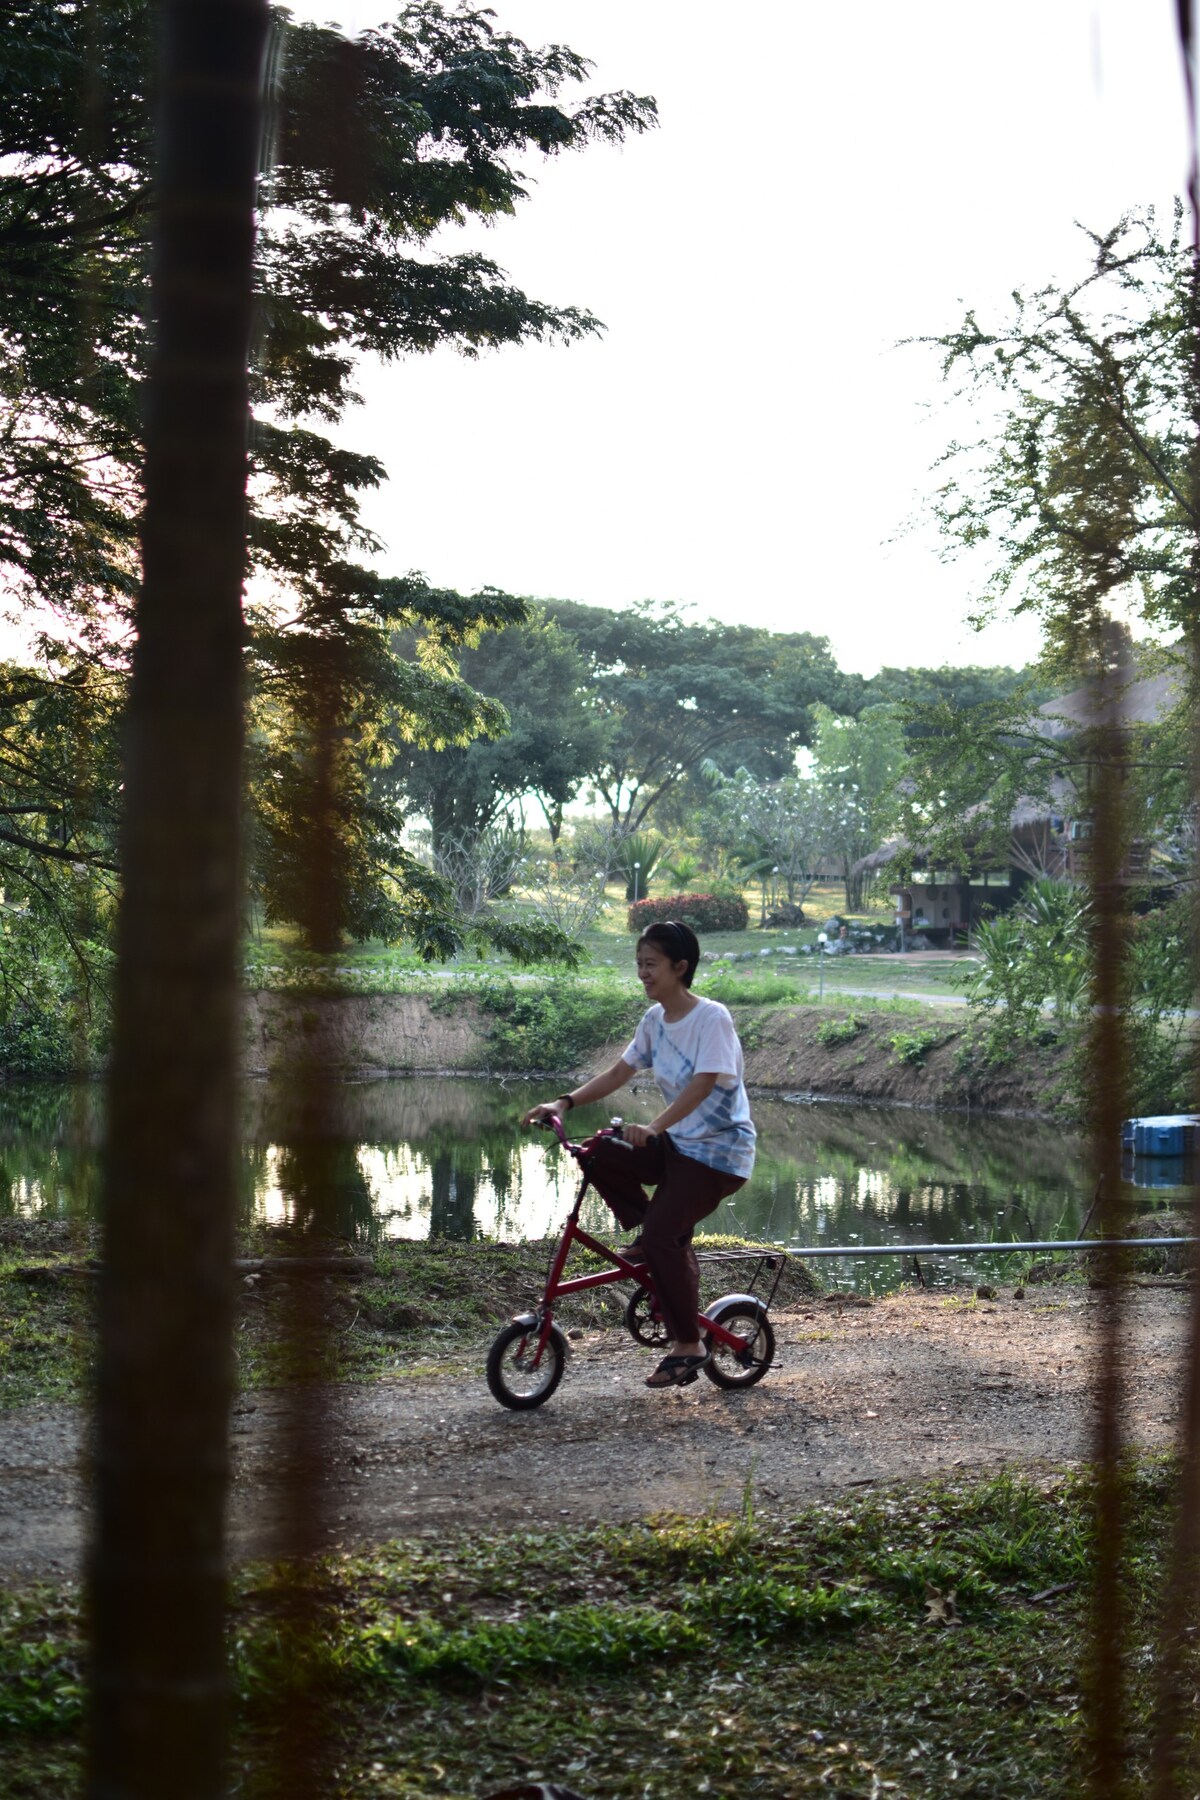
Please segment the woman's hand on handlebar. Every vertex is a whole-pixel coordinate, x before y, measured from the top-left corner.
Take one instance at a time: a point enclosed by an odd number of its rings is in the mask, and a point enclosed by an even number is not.
[[[635,1147],[642,1147],[655,1141],[657,1134],[648,1126],[626,1122],[622,1127],[620,1135],[623,1141]]]
[[[554,1115],[561,1115],[564,1109],[561,1101],[556,1099],[538,1104],[523,1115],[521,1122],[523,1126],[545,1126]]]

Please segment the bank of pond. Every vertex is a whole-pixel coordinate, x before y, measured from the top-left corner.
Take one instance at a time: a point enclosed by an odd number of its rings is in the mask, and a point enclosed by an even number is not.
[[[888,1244],[906,1252],[927,1243],[1074,1238],[1084,1223],[1091,1197],[1083,1139],[1059,1128],[1030,1121],[838,1104],[804,1104],[760,1096],[754,1101],[760,1152],[752,1181],[706,1222],[705,1230],[793,1248],[845,1244],[846,1258],[821,1258],[818,1274],[825,1283],[881,1292],[915,1277],[911,1257],[856,1257],[860,1246]],[[532,1241],[556,1234],[579,1181],[575,1165],[550,1138],[520,1129],[519,1116],[542,1089],[526,1082],[441,1077],[331,1082],[328,1097],[324,1190],[315,1201],[303,1177],[303,1147],[293,1092],[283,1085],[255,1081],[247,1085],[239,1202],[243,1225],[313,1223],[323,1232],[368,1248],[404,1239]],[[10,1086],[0,1090],[0,1217],[95,1220],[99,1209],[103,1092],[96,1084]],[[993,1278],[1003,1272],[992,1257],[922,1259],[921,1274],[930,1283]],[[1139,1211],[1179,1207],[1182,1192],[1167,1186],[1132,1191]],[[589,1194],[583,1222],[602,1233],[612,1224],[604,1204]],[[580,1135],[606,1122],[604,1110],[595,1107],[571,1120]],[[629,1117],[639,1116],[637,1098],[628,1103]]]

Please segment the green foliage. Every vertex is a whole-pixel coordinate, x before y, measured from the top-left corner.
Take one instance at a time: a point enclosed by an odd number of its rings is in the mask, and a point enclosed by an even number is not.
[[[517,985],[505,980],[489,980],[473,985],[471,997],[490,1022],[487,1035],[494,1067],[517,1072],[558,1072],[574,1070],[589,1053],[613,1039],[632,1034],[639,1012],[638,998],[614,983],[555,982],[544,985]]]
[[[908,771],[903,715],[895,705],[881,704],[865,707],[856,718],[837,717],[828,707],[814,706],[813,776],[828,811],[824,846],[836,856],[841,869],[848,911],[861,912],[864,894],[863,876],[855,871],[855,864],[897,832],[901,817],[901,782]]]
[[[1091,1085],[1086,1022],[1092,985],[1093,949],[1090,934],[1090,904],[1085,891],[1064,883],[1035,882],[1013,909],[980,926],[975,937],[981,964],[966,983],[970,1003],[988,1019],[987,1042],[995,1059],[1011,1059],[1016,1046],[1061,1032],[1070,1039],[1071,1053],[1066,1099],[1072,1111],[1083,1112]],[[1130,1087],[1128,1098],[1132,1111],[1172,1110],[1189,1104],[1195,1054],[1186,1024],[1193,995],[1191,896],[1185,891],[1167,905],[1127,919],[1120,980],[1125,999],[1122,1013]],[[1054,1007],[1054,1024],[1047,1023],[1043,1008]]]
[[[922,1066],[930,1050],[942,1042],[945,1035],[944,1031],[934,1028],[892,1034],[889,1040],[894,1062],[911,1066]]]
[[[1122,976],[1127,994],[1124,1023],[1129,1109],[1133,1114],[1189,1110],[1194,1104],[1198,1052],[1187,1010],[1195,1004],[1193,946],[1193,890],[1188,885],[1166,905],[1128,920]],[[1089,1091],[1089,1078],[1080,1049],[1076,1059],[1076,1090],[1081,1096]]]
[[[1057,692],[1053,681],[1034,669],[1015,670],[1010,667],[944,666],[936,668],[883,668],[863,683],[864,705],[887,703],[903,706],[908,739],[922,735],[920,722],[923,708],[949,707],[959,714],[975,712],[979,707],[1007,703],[1018,697],[1024,705],[1037,705]]]
[[[670,849],[667,843],[657,832],[636,832],[614,836],[611,849],[610,868],[625,882],[625,900],[633,903],[644,899],[660,862]]]
[[[830,1019],[823,1021],[818,1025],[815,1035],[818,1042],[828,1047],[834,1047],[851,1041],[860,1034],[865,1027],[866,1020],[856,1015],[852,1014],[842,1019]]]
[[[703,762],[710,757],[729,772],[744,764],[761,777],[786,775],[793,768],[795,747],[810,737],[809,709],[815,700],[840,700],[846,685],[825,640],[805,633],[777,634],[760,628],[695,622],[675,606],[645,602],[619,611],[554,600],[546,609],[575,642],[586,663],[594,706],[606,725],[605,755],[589,774],[615,825],[626,830],[642,826],[648,815],[687,787],[696,792]]]
[[[829,842],[834,819],[825,794],[815,781],[793,775],[766,782],[742,767],[730,778],[713,771],[712,796],[700,818],[704,838],[732,854],[746,871],[763,881],[764,918],[767,884],[778,877],[790,904],[802,904],[817,878],[818,867]]]
[[[675,853],[671,859],[662,865],[663,871],[677,891],[687,891],[693,886],[700,871],[700,864],[698,858],[689,853]]]
[[[89,1071],[105,1049],[110,1020],[107,981],[110,957],[106,944],[81,937],[65,945],[55,915],[0,906],[0,1065],[9,1076],[54,1077]],[[72,923],[71,913],[64,900],[64,914]]]
[[[457,658],[461,679],[502,708],[502,715],[468,745],[430,750],[400,743],[394,760],[377,780],[390,791],[399,790],[411,806],[429,819],[435,846],[448,838],[484,831],[525,794],[537,797],[556,843],[561,832],[563,807],[574,798],[585,776],[604,756],[605,724],[590,704],[585,663],[569,636],[539,608],[531,608],[526,620],[484,632],[477,643],[464,649]],[[409,644],[399,637],[395,649],[406,653]]]
[[[1105,233],[1084,232],[1091,264],[1072,285],[1015,292],[1013,313],[1004,323],[986,324],[970,310],[957,330],[928,341],[942,354],[944,374],[1001,411],[998,427],[977,443],[953,444],[943,457],[944,477],[934,499],[934,514],[951,545],[967,552],[987,543],[989,567],[975,606],[979,617],[992,616],[1001,605],[1038,615],[1054,652],[1071,671],[1081,669],[1101,651],[1114,594],[1136,609],[1144,623],[1168,635],[1195,624],[1196,594],[1190,570],[1195,538],[1195,502],[1191,494],[1193,277],[1191,252],[1178,206],[1170,230],[1164,234],[1152,208],[1130,213]]]
[[[492,1791],[519,1769],[550,1769],[593,1788],[600,1770],[612,1800],[639,1800],[644,1792],[696,1792],[857,1793],[891,1782],[915,1800],[939,1800],[956,1769],[978,1793],[1022,1800],[1067,1800],[1079,1790],[1082,1690],[1094,1549],[1094,1482],[1086,1475],[1041,1473],[1034,1479],[1006,1475],[890,1488],[772,1517],[747,1506],[738,1517],[665,1518],[606,1527],[444,1533],[331,1558],[318,1572],[330,1609],[322,1642],[305,1647],[306,1678],[337,1695],[357,1747],[350,1768],[374,1765],[397,1792],[418,1791],[435,1762],[447,1792]],[[54,1800],[69,1789],[59,1759],[82,1725],[80,1595],[40,1588],[9,1602],[0,1615],[0,1691],[6,1696],[5,1764],[30,1800]],[[289,1571],[254,1568],[238,1577],[229,1656],[242,1734],[234,1749],[241,1767],[272,1753],[263,1723],[289,1677],[277,1621]],[[1129,1545],[1122,1580],[1136,1642],[1153,1642],[1175,1473],[1164,1461],[1128,1464],[1121,1479]],[[1128,1775],[1137,1792],[1149,1781],[1155,1666],[1132,1665]],[[955,1589],[962,1622],[953,1632],[923,1626],[927,1583],[941,1593]],[[493,1737],[476,1729],[481,1706],[503,1708],[504,1731]]]
[[[1071,284],[1016,291],[1008,318],[988,321],[970,309],[958,329],[926,341],[941,355],[943,374],[990,424],[977,440],[951,443],[942,459],[931,509],[952,553],[962,556],[975,583],[974,612],[980,622],[1005,610],[1036,616],[1048,646],[1040,676],[1064,688],[1089,680],[1117,688],[1134,721],[1119,733],[1077,724],[1067,748],[1030,715],[1043,694],[1039,684],[984,700],[965,715],[947,699],[909,715],[916,742],[914,840],[945,866],[960,865],[968,816],[977,854],[1007,844],[1010,813],[1019,797],[1049,798],[1067,782],[1086,810],[1088,788],[1100,764],[1118,761],[1141,835],[1160,844],[1190,829],[1190,734],[1196,675],[1182,651],[1197,627],[1196,405],[1194,359],[1196,289],[1192,252],[1178,205],[1168,226],[1149,208],[1129,213],[1106,232],[1084,231],[1087,262]],[[1113,650],[1129,652],[1129,634],[1117,617],[1158,641],[1139,643],[1125,672]],[[1157,696],[1130,684],[1142,680],[1160,688]]]
[[[10,1740],[19,1734],[42,1742],[74,1729],[81,1715],[85,1691],[85,1629],[77,1600],[47,1587],[6,1596],[0,1606],[0,1739]]]
[[[974,938],[980,965],[965,983],[971,1004],[995,1017],[1002,1008],[1003,1020],[996,1019],[997,1028],[1016,1036],[1030,1037],[1040,1021],[1043,1008],[1052,1004],[1057,1017],[1064,1023],[1077,1016],[1087,1000],[1090,977],[1089,929],[1090,905],[1085,891],[1070,884],[1046,879],[1032,883],[1012,909],[978,925]]]
[[[749,922],[749,914],[745,902],[740,895],[682,894],[641,901],[629,907],[627,921],[630,932],[641,933],[651,924],[672,920],[690,925],[695,932],[736,931],[746,930]]]

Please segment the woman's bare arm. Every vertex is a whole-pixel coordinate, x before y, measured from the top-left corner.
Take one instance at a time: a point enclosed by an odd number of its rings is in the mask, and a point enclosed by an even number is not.
[[[562,1111],[561,1102],[564,1097],[574,1106],[584,1105],[607,1096],[625,1085],[636,1071],[622,1058],[605,1071],[582,1084],[567,1094],[552,1101],[543,1102],[531,1109],[523,1116],[522,1123],[526,1125],[541,1122]]]

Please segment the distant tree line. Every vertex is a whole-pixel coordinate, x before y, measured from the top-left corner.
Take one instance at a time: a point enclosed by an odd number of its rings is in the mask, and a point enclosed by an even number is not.
[[[380,780],[400,801],[416,808],[429,820],[435,841],[485,831],[526,801],[558,842],[566,805],[589,799],[618,832],[633,833],[650,824],[665,832],[683,832],[710,800],[713,776],[743,774],[767,788],[797,775],[797,755],[822,741],[829,768],[841,755],[847,789],[861,778],[880,788],[885,776],[859,766],[868,733],[836,745],[837,721],[857,721],[886,706],[903,741],[922,732],[919,706],[947,702],[962,709],[1005,701],[1015,693],[1043,695],[1025,672],[1006,668],[885,669],[871,679],[840,670],[826,637],[692,619],[675,605],[646,602],[620,611],[561,600],[531,602],[528,620],[488,631],[460,657],[460,671],[473,687],[504,707],[508,727],[462,746],[435,751],[400,747]],[[877,843],[881,820],[872,816],[839,836],[838,855],[848,864]]]

